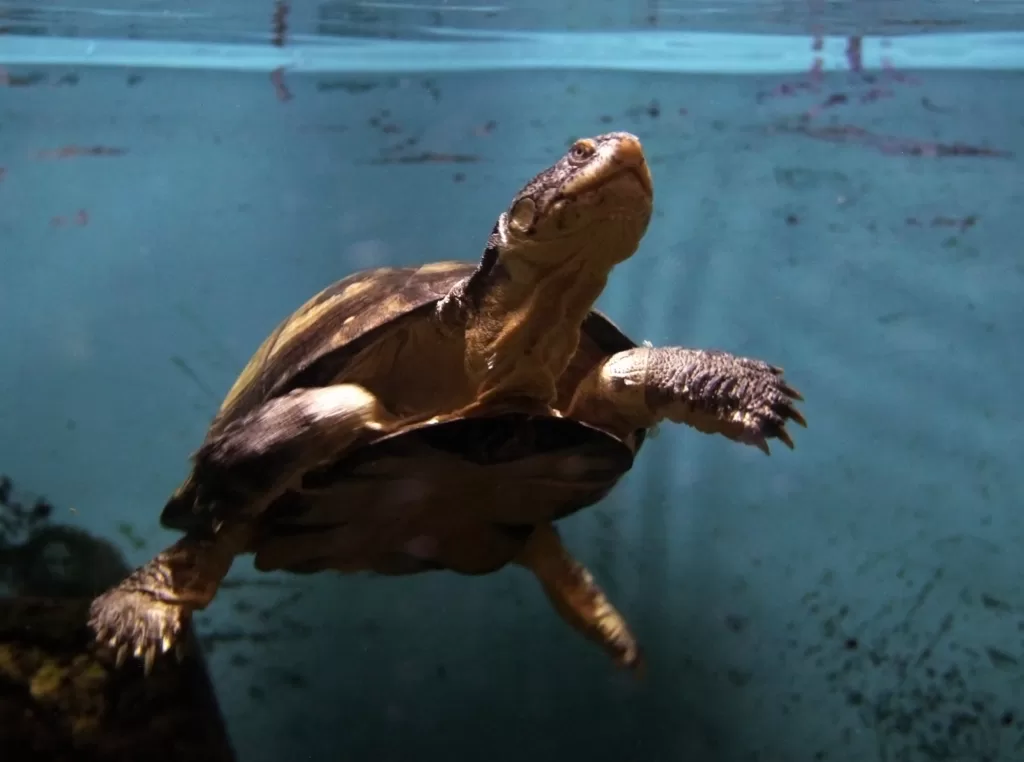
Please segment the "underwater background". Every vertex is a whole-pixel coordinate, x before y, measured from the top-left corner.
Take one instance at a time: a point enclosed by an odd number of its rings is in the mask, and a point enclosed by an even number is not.
[[[528,574],[513,567],[480,579],[438,574],[399,578],[261,575],[242,557],[212,607],[196,616],[196,630],[237,760],[620,760],[716,762],[1021,762],[1024,752],[1024,492],[1014,467],[1024,446],[1024,243],[1024,3],[896,2],[598,2],[150,1],[0,0],[0,475],[0,577],[12,595],[92,594],[175,539],[157,520],[232,380],[270,329],[316,291],[359,268],[479,257],[494,220],[525,181],[556,159],[574,138],[625,129],[642,138],[654,178],[656,213],[639,253],[617,269],[598,306],[637,341],[723,349],[779,363],[806,399],[794,453],[776,445],[772,456],[678,426],[664,425],[606,501],[561,523],[568,542],[631,623],[648,656],[644,680],[620,674],[557,618]]]

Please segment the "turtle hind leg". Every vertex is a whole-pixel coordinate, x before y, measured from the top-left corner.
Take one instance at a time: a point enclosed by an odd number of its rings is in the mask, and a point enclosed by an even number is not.
[[[309,466],[338,454],[367,432],[382,432],[398,422],[368,390],[354,384],[341,385],[297,390],[270,401],[209,437],[194,457],[193,477],[173,498],[168,516],[177,524],[191,524],[183,509],[191,502],[193,515],[207,527],[216,526],[216,531],[194,531],[138,569],[117,586],[98,597],[92,604],[89,623],[103,641],[118,649],[119,662],[132,653],[150,669],[157,655],[179,645],[192,612],[209,605],[236,555],[251,548],[253,521]]]
[[[206,535],[190,534],[160,553],[151,561],[135,570],[118,585],[98,596],[91,604],[89,624],[101,642],[117,650],[117,664],[122,665],[129,654],[144,660],[145,672],[150,673],[157,655],[175,648],[180,654],[187,625],[193,611],[205,608],[210,603],[236,556],[244,546],[247,539],[247,529],[240,527]]]
[[[179,645],[191,613],[209,605],[236,555],[251,548],[253,522],[306,469],[343,451],[365,433],[384,431],[398,422],[369,391],[357,385],[344,384],[319,388],[301,389],[271,400],[208,438],[194,457],[193,473],[188,485],[173,496],[169,514],[176,523],[190,523],[182,509],[191,501],[193,514],[217,531],[193,532],[132,573],[121,584],[98,597],[91,606],[90,624],[101,640],[118,649],[118,660],[123,662],[129,652],[144,660],[148,671],[157,655]]]
[[[552,524],[542,524],[535,528],[517,557],[516,563],[530,570],[539,581],[549,600],[563,620],[584,636],[602,647],[611,657],[617,666],[639,671],[643,666],[643,654],[625,619],[609,601],[587,568],[572,556],[562,543],[557,531]]]

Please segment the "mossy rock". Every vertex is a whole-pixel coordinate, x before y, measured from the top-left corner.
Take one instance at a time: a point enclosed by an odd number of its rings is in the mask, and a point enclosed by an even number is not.
[[[20,598],[0,598],[0,748],[4,762],[178,762],[233,762],[234,756],[204,663],[193,643],[180,663],[174,659],[162,660],[148,677],[134,659],[117,669],[110,649],[96,645],[87,623],[89,599]]]

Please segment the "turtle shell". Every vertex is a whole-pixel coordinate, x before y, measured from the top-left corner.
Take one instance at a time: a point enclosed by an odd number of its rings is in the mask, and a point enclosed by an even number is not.
[[[319,292],[281,323],[262,343],[230,389],[210,429],[214,436],[224,427],[267,401],[297,388],[312,388],[332,382],[343,372],[346,362],[378,337],[383,330],[396,321],[421,312],[425,317],[458,281],[470,276],[476,264],[452,261],[435,263],[409,268],[377,268],[354,273]]]
[[[511,562],[534,525],[557,520],[600,501],[632,466],[636,451],[629,444],[584,423],[554,416],[504,413],[415,425],[353,451],[338,461],[305,474],[301,489],[280,499],[262,516],[254,548],[256,569],[311,573],[329,569],[401,575],[441,568],[465,574],[486,574]]]
[[[504,415],[413,426],[355,451],[325,471],[307,473],[302,489],[282,495],[268,510],[265,523],[270,536],[287,536],[290,521],[302,535],[323,523],[338,524],[342,502],[365,511],[388,508],[377,485],[389,477],[395,485],[419,483],[428,490],[444,482],[449,495],[486,483],[533,485],[522,502],[498,500],[476,508],[486,520],[509,526],[556,518],[599,500],[632,465],[632,459],[645,437],[642,430],[627,444],[582,423],[556,417]],[[208,438],[271,399],[299,388],[314,388],[343,379],[348,362],[385,334],[396,321],[430,317],[440,299],[475,270],[476,263],[451,261],[408,268],[380,268],[355,273],[322,290],[281,323],[262,343],[229,391],[209,429]],[[605,356],[637,346],[601,313],[592,310],[583,324],[579,346],[564,376],[557,404],[564,404],[581,377]],[[160,519],[163,526],[188,532],[206,523],[208,518],[194,511],[195,487],[191,474],[167,502]],[[267,562],[270,568],[300,570],[297,565]],[[423,504],[421,512],[435,522],[439,514]],[[424,479],[425,465],[435,477]],[[324,548],[332,544],[321,536],[319,541]]]

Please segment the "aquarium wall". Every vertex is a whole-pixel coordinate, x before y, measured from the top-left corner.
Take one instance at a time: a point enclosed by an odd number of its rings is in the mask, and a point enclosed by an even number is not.
[[[407,577],[258,574],[244,557],[196,627],[239,761],[446,758],[741,761],[1014,760],[1024,759],[1024,625],[1022,485],[1013,469],[1024,444],[1021,221],[1024,138],[1024,44],[1006,30],[1016,17],[963,19],[973,38],[938,11],[908,30],[901,4],[868,4],[861,34],[853,4],[816,10],[780,2],[769,13],[738,2],[692,17],[655,3],[547,6],[540,18],[510,4],[515,35],[485,13],[410,9],[404,38],[382,22],[398,12],[363,3],[295,3],[276,28],[273,3],[258,3],[264,26],[249,23],[253,4],[140,4],[119,14],[48,5],[0,5],[0,433],[0,471],[25,503],[43,495],[52,509],[44,520],[110,540],[136,566],[177,538],[157,521],[232,381],[269,331],[317,290],[361,268],[480,257],[492,225],[517,190],[578,137],[625,129],[641,137],[655,182],[656,213],[640,251],[617,269],[598,306],[637,342],[723,349],[784,366],[810,425],[770,454],[668,423],[645,446],[634,468],[606,501],[563,522],[566,539],[632,624],[648,658],[643,679],[621,673],[559,621],[528,574],[513,567],[480,579],[437,573]],[[9,553],[4,579],[18,593],[24,556]],[[4,521],[3,549],[16,548],[30,530]],[[315,25],[339,15],[358,27],[329,36]],[[726,35],[730,12],[745,37]]]

